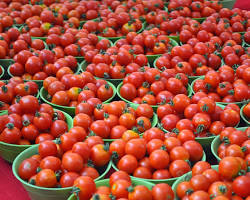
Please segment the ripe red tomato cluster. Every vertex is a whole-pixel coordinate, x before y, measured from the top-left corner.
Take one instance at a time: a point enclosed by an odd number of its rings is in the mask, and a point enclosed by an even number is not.
[[[146,103],[150,105],[156,105],[168,103],[175,95],[180,94],[187,94],[187,90],[186,88],[188,84],[188,79],[186,75],[182,73],[177,74],[171,70],[171,72],[166,70],[165,71],[161,71],[157,69],[153,68],[145,69],[145,72],[134,72],[124,78],[123,83],[120,89],[120,95],[127,100],[137,104]]]
[[[229,156],[224,158],[220,161],[218,169],[212,168],[210,164],[206,162],[199,162],[195,164],[192,170],[192,177],[181,182],[177,185],[176,192],[178,197],[182,199],[191,199],[189,200],[200,199],[209,200],[212,195],[214,200],[244,199],[242,198],[248,199],[250,194],[248,188],[245,186],[250,184],[249,173],[248,171],[246,175],[242,175],[235,178],[239,172],[241,170],[246,172],[247,168],[246,163],[245,165],[244,160],[238,157],[233,157]]]
[[[218,155],[220,158],[229,157],[227,156],[239,157],[249,162],[250,158],[249,149],[250,141],[248,137],[250,133],[250,128],[248,128],[244,131],[236,130],[235,128],[229,127],[227,128],[225,128],[220,134],[220,140],[223,142],[219,145],[218,150]]]
[[[147,179],[167,179],[181,176],[187,172],[191,171],[191,167],[187,160],[194,163],[202,159],[203,153],[203,149],[201,145],[193,139],[188,140],[184,141],[174,137],[165,138],[164,132],[157,128],[152,128],[144,132],[143,138],[135,138],[125,142],[122,138],[111,143],[110,147],[110,151],[116,152],[119,159],[117,163],[117,167],[119,170],[127,172],[129,174],[131,174],[135,177]]]
[[[195,93],[200,92],[205,93],[216,102],[223,102],[227,103],[240,102],[250,99],[250,89],[248,85],[250,80],[250,67],[247,65],[242,65],[237,68],[236,73],[234,71],[231,67],[225,65],[220,67],[218,72],[214,71],[210,71],[205,75],[204,79],[198,79],[194,81],[193,86],[193,90]]]
[[[21,100],[19,99],[23,96],[30,95],[36,95],[38,92],[38,87],[36,83],[32,82],[28,82],[24,83],[22,79],[18,77],[15,77],[11,78],[7,81],[0,81],[0,106],[0,110],[8,110],[10,114],[11,113],[13,108],[15,111],[15,104]]]
[[[163,54],[171,51],[173,45],[169,38],[166,35],[162,34],[158,28],[153,28],[155,29],[148,30],[144,30],[142,33],[138,34],[134,32],[131,32],[127,34],[126,38],[116,41],[116,46],[120,48],[124,48],[126,46],[130,45],[132,50],[133,50],[133,53],[138,54],[154,55],[155,54]]]
[[[46,140],[39,144],[38,149],[38,153],[24,160],[20,165],[18,169],[18,173],[21,178],[27,181],[32,184],[42,187],[46,187],[48,188],[61,186],[62,187],[69,187],[73,186],[74,182],[78,177],[83,176],[87,177],[91,180],[98,178],[100,175],[97,169],[100,171],[101,167],[105,167],[109,162],[111,155],[108,150],[108,146],[106,146],[101,138],[97,136],[93,136],[89,137],[83,142],[82,142],[86,137],[86,133],[84,129],[76,126],[72,128],[65,134],[61,135],[60,139],[60,144],[57,144],[53,141]],[[92,161],[93,165],[87,164],[91,162],[88,160]],[[26,167],[28,164],[30,167]],[[41,170],[36,170],[39,168]]]
[[[169,16],[174,18],[174,17],[178,16],[189,17],[195,18],[208,17],[213,14],[221,10],[222,6],[222,5],[219,4],[219,1],[212,1],[214,2],[206,1],[191,1],[187,0],[185,1],[171,0],[168,6],[168,10],[170,11]]]
[[[112,88],[106,80],[100,79],[96,80],[92,74],[88,72],[83,72],[79,75],[73,74],[63,68],[59,69],[57,74],[60,73],[60,76],[54,77],[49,77],[44,80],[43,84],[44,88],[48,93],[47,97],[45,97],[53,103],[59,105],[66,106],[75,107],[83,101],[86,101],[93,106],[100,104],[105,101],[112,97],[114,92]]]
[[[28,50],[36,52],[37,51],[42,50],[46,47],[45,46],[44,42],[40,39],[31,39],[31,36],[28,34],[21,34],[19,30],[16,28],[11,28],[7,31],[2,33],[0,31],[0,39],[1,37],[0,44],[0,59],[5,59],[12,58],[21,51],[24,50]]]
[[[69,73],[73,74],[76,70],[78,66],[76,58],[72,56],[65,56],[67,57],[57,55],[57,53],[46,49],[36,52],[32,52],[28,50],[22,50],[18,53],[15,55],[14,59],[15,63],[10,66],[9,69],[10,73],[14,76],[18,76],[23,78],[25,80],[43,80],[47,78],[49,76],[56,76],[60,78],[65,74]]]
[[[152,127],[152,120],[154,113],[152,108],[147,104],[141,104],[135,109],[131,107],[122,101],[114,101],[109,104],[98,104],[95,108],[90,104],[86,102],[81,103],[77,105],[76,110],[76,115],[73,121],[75,126],[81,126],[91,135],[93,134],[101,137],[104,139],[118,139],[128,137],[125,135],[132,134],[136,137],[139,137],[139,133],[143,133],[144,132]]]
[[[37,98],[30,95],[28,95],[23,97],[16,103],[9,107],[8,111],[9,113],[0,116],[1,121],[0,128],[0,141],[13,144],[25,145],[36,144],[40,143],[46,140],[52,140],[67,132],[68,126],[65,120],[64,114],[60,111],[54,111],[50,105],[46,104],[42,104],[40,105]]]
[[[149,200],[162,198],[172,200],[174,199],[174,192],[168,184],[164,183],[157,184],[150,188],[143,185],[134,185],[134,181],[130,177],[128,174],[122,171],[114,172],[110,177],[109,181],[106,182],[109,183],[109,186],[101,186],[97,187],[93,181],[87,177],[82,176],[77,178],[74,183],[74,187],[75,186],[80,189],[80,193],[77,195],[81,200],[85,199],[89,199],[93,200],[97,198],[104,199],[110,199],[110,196],[114,196],[120,199],[140,199]],[[84,189],[84,188],[88,187],[88,190]]]
[[[195,94],[191,99],[185,95],[181,94],[175,96],[170,104],[160,105],[157,110],[158,117],[161,119],[161,126],[166,130],[173,133],[168,133],[178,138],[182,138],[183,137],[192,139],[196,137],[205,137],[211,135],[219,135],[223,129],[228,126],[233,127],[237,125],[240,121],[240,108],[235,104],[231,104],[227,105],[224,109],[217,105],[216,105],[215,101],[200,92]]]
[[[147,57],[143,54],[143,51],[139,51],[140,47],[136,46],[132,47],[128,45],[126,47],[125,45],[119,48],[117,46],[113,46],[107,49],[105,54],[100,53],[96,54],[91,51],[86,52],[85,56],[85,60],[89,63],[86,67],[85,71],[89,72],[95,76],[100,78],[123,79],[128,74],[139,71],[142,67],[149,68],[148,63]]]

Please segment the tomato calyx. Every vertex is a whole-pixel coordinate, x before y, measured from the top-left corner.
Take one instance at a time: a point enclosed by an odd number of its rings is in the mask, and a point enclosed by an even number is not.
[[[30,181],[28,183],[32,185],[33,185],[37,184],[35,183],[35,179],[31,178],[33,179],[30,179]]]
[[[129,186],[126,190],[130,193],[134,191],[134,187],[133,186]]]
[[[88,159],[87,162],[87,166],[90,167],[94,168],[94,164],[92,160]]]
[[[113,151],[111,157],[111,158],[114,162],[118,162],[119,156],[119,154],[115,151]]]
[[[9,128],[7,129],[12,130],[14,128],[14,124],[12,123],[8,123],[7,125],[6,123],[6,128]]]
[[[224,194],[227,192],[227,187],[224,185],[220,185],[219,188],[218,188],[221,193]]]
[[[36,172],[39,173],[42,169],[43,168],[37,167]]]
[[[205,127],[205,125],[201,124],[199,125],[198,125],[195,132],[193,133],[198,134],[204,131]]]
[[[246,170],[241,170],[238,172],[238,176],[241,176],[246,175]]]
[[[73,186],[72,190],[72,194],[74,194],[77,198],[78,200],[79,198],[80,188],[79,188],[75,186]]]
[[[189,189],[186,191],[186,195],[191,195],[194,191],[195,190]]]
[[[8,90],[7,86],[3,85],[1,88],[4,93],[7,93],[8,91]]]
[[[99,194],[94,194],[92,197],[93,200],[100,200],[101,198]]]
[[[174,134],[178,135],[180,131],[176,128],[173,128],[171,132],[176,133]]]
[[[26,127],[30,125],[30,121],[28,120],[24,120],[22,124],[23,124],[24,127]]]
[[[209,108],[207,104],[204,104],[203,108],[202,106],[202,111],[204,112],[208,112],[209,110]]]
[[[96,134],[92,131],[90,131],[88,136],[96,136]]]

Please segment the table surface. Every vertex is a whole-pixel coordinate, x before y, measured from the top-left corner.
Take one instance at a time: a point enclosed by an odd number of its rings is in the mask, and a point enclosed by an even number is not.
[[[1,196],[1,200],[8,200],[12,199],[19,200],[28,200],[30,199],[27,193],[20,182],[15,178],[12,172],[11,165],[0,157],[0,175],[1,173],[0,180],[0,186]],[[248,0],[237,0],[234,7],[240,8],[243,9],[250,10],[250,4]]]

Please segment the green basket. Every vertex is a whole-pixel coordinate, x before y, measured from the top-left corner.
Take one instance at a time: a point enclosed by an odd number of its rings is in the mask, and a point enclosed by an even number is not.
[[[250,123],[247,119],[243,112],[243,110],[246,105],[242,106],[242,107],[240,111],[240,115],[244,122],[245,122],[249,127]]]
[[[32,156],[33,155],[38,154],[38,145],[36,145],[32,147],[28,149],[27,149],[17,156],[17,157],[14,161],[12,168],[13,173],[16,178],[21,182],[23,186],[27,191],[32,200],[60,200],[67,200],[67,199],[71,194],[72,188],[74,187],[58,188],[45,188],[37,186],[30,184],[19,177],[18,172],[18,168],[22,161]],[[108,163],[102,170],[103,173],[94,181],[98,180],[103,179],[106,174],[107,174],[111,167],[111,162]]]
[[[121,82],[117,87],[117,94],[121,100],[125,101],[125,102],[130,104],[131,105],[139,105],[135,103],[134,103],[130,101],[129,101],[121,96],[120,91],[121,88],[123,84],[123,82]],[[191,87],[189,84],[187,88],[188,92],[188,96],[190,97],[192,93],[191,88]],[[157,108],[160,106],[158,105],[149,105],[155,110],[153,111],[157,111]]]
[[[136,180],[132,179],[132,182],[133,186],[141,185],[145,186],[150,190],[152,190],[152,187],[155,185],[149,182],[140,180]],[[109,180],[110,179],[103,179],[105,180],[96,181],[96,186],[97,188],[101,186],[105,186],[110,187]],[[77,200],[77,197],[73,194],[67,199],[70,200]]]
[[[11,163],[12,163],[17,156],[26,149],[30,148],[31,147],[35,145],[23,145],[11,144],[3,142],[0,142],[0,156],[5,160]],[[64,115],[66,119],[66,121],[68,125],[68,129],[72,128],[73,126],[73,119],[67,113],[63,112]],[[0,115],[4,115],[7,114],[7,111],[0,113]],[[56,112],[56,109],[55,110]]]
[[[0,65],[0,67],[2,71],[2,73],[0,75],[0,80],[4,75],[5,71],[3,67]]]
[[[24,80],[24,82],[31,81],[32,81],[34,82],[38,85],[39,89],[43,87],[43,81],[45,80]],[[78,63],[78,66],[76,70],[75,74],[79,74],[80,70],[80,66]],[[12,75],[10,71],[10,66],[7,71],[10,77],[14,77],[14,75]]]
[[[177,196],[176,189],[177,191],[177,187],[181,182],[188,181],[192,178],[192,172],[187,172],[189,173],[182,175],[184,176],[179,177],[177,181],[172,185],[172,188],[175,194],[175,200],[180,200]],[[212,165],[211,168],[216,170],[217,172],[218,170],[218,165]]]
[[[124,80],[122,79],[108,79],[96,77],[95,78],[99,79],[103,79],[110,82],[116,86],[117,86]],[[87,68],[88,64],[85,60],[80,64],[80,68],[81,72],[87,71],[86,70],[86,66]]]
[[[156,127],[158,123],[158,118],[156,113],[154,113],[153,118],[149,121],[151,121],[151,127]],[[117,139],[103,139],[105,143],[106,142],[111,143]],[[128,104],[134,109],[136,109],[139,105],[140,104]]]
[[[233,9],[234,5],[236,1],[237,0],[223,0],[222,2],[221,0],[222,7],[225,8],[229,8],[230,10]]]
[[[47,37],[32,37],[34,36],[30,37],[33,39],[31,40],[37,39],[41,39],[42,41],[46,42]]]
[[[130,177],[135,180],[139,180],[147,182],[153,183],[153,184],[166,183],[170,185],[174,185],[173,184],[179,177],[167,179],[147,179],[139,178],[132,176]],[[119,171],[119,169],[117,168],[115,163],[113,161],[112,163],[112,167],[117,171]],[[204,161],[206,161],[206,155],[204,151],[203,152],[203,156],[201,160]]]
[[[197,22],[201,23],[206,20],[206,17],[201,17],[203,18],[191,18],[194,20],[199,21]]]
[[[40,90],[40,96],[42,100],[53,107],[63,111],[71,115],[72,116],[76,115],[75,114],[75,107],[63,106],[51,103],[47,98],[48,94],[48,93],[44,88],[43,86]],[[111,102],[114,97],[115,97],[116,93],[116,88],[112,83],[108,82],[108,84],[112,87],[113,91],[113,93],[112,97],[107,100],[104,102],[103,102],[104,104],[107,103]]]
[[[204,77],[206,76],[202,76],[198,78],[197,78],[194,80],[193,81],[191,84],[191,88],[192,94],[195,94],[194,90],[193,89],[193,88],[195,81],[200,80],[204,80]],[[226,106],[227,105],[232,103],[220,102],[215,102],[218,104]],[[231,102],[235,104],[236,104],[240,107],[245,103],[243,102]]]
[[[219,135],[215,137],[213,141],[212,140],[211,149],[212,153],[214,156],[218,161],[218,163],[221,159],[218,155],[218,150],[219,146],[221,143],[220,137]],[[237,128],[237,130],[244,131],[249,127],[240,127],[242,128]]]
[[[0,64],[4,69],[8,69],[10,65],[14,63],[14,60],[12,59],[0,59]]]
[[[177,42],[181,41],[180,40],[179,35],[174,36],[168,35],[167,37],[171,39],[176,41]]]

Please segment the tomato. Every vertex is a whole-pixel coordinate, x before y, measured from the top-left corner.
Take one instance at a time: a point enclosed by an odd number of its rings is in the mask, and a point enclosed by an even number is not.
[[[189,199],[192,200],[200,200],[198,199],[203,200],[209,200],[210,198],[209,194],[207,192],[203,191],[196,191],[190,195]]]
[[[238,173],[241,168],[239,161],[234,157],[233,157],[229,156],[231,157],[226,157],[221,160],[219,164],[219,172],[223,178],[230,180],[236,176],[237,176]]]
[[[79,154],[75,153],[67,153],[63,155],[62,160],[62,167],[67,170],[73,172],[80,172],[83,167],[83,160],[81,156]]]
[[[152,195],[150,190],[145,186],[141,185],[138,185],[136,186],[129,191],[128,198],[131,200],[138,200],[143,199],[148,200],[152,200]]]
[[[2,141],[7,143],[11,143],[15,144],[16,143],[20,140],[22,135],[19,129],[13,126],[15,125],[11,123],[9,123],[5,126],[7,127],[2,131],[1,135],[1,139]]]
[[[198,108],[200,112],[202,112],[210,114],[214,113],[216,104],[215,103],[213,100],[207,97],[203,97],[205,98],[200,99],[197,104],[198,104]]]
[[[186,107],[190,105],[191,101],[190,98],[183,94],[178,94],[173,98],[172,102],[173,100],[173,108],[179,113],[183,113]]]
[[[173,200],[174,198],[174,193],[172,189],[169,185],[164,183],[159,183],[161,184],[156,184],[152,189],[152,193],[153,199],[162,200]]]
[[[218,196],[225,196],[229,198],[231,198],[232,194],[232,190],[226,182],[217,181],[217,182],[212,183],[210,186],[208,191],[209,195]]]
[[[53,135],[56,138],[65,133],[68,131],[68,126],[66,122],[62,120],[57,120],[53,122],[50,128],[50,132],[52,136]]]
[[[132,155],[126,155],[122,157],[119,161],[117,165],[118,169],[126,172],[130,174],[134,172],[134,171],[137,167],[138,166],[138,162],[136,158],[137,157],[135,157]]]
[[[37,167],[39,167],[39,163],[35,160],[31,158],[28,158],[21,162],[21,163],[18,168],[18,174],[22,179],[27,180],[31,177],[36,174],[37,170]]]
[[[68,172],[64,174],[63,174],[60,179],[60,184],[63,188],[66,187],[72,187],[74,183],[74,182],[79,176],[80,175],[74,172]]]
[[[92,161],[93,161],[95,166],[100,167],[105,165],[109,162],[110,158],[110,156],[109,149],[107,149],[108,147],[102,144],[98,144],[96,145],[91,148],[90,157]]]
[[[182,160],[176,160],[172,162],[171,162],[169,167],[169,171],[172,176],[173,177],[177,177],[181,176],[186,173],[190,171],[191,171],[191,169],[189,165],[186,161]]]
[[[130,177],[126,172],[122,171],[117,171],[113,173],[112,173],[109,179],[110,186],[111,186],[118,180],[125,180],[129,182],[131,182],[131,178]]]
[[[240,119],[239,113],[238,113],[234,110],[230,109],[226,109],[228,110],[224,110],[220,115],[220,118],[223,123],[227,126],[231,126],[233,127],[237,125],[239,123]]]
[[[125,149],[125,153],[128,154],[135,156],[137,159],[141,159],[145,156],[146,152],[146,144],[144,140],[145,139],[133,139],[129,140],[126,144]]]
[[[161,121],[163,128],[169,131],[171,131],[175,128],[177,123],[180,119],[177,115],[173,114],[169,114],[169,115],[164,116]]]
[[[149,158],[150,160],[150,164],[153,168],[158,169],[163,169],[167,167],[169,163],[170,157],[169,159],[169,155],[166,151],[159,149],[158,149],[154,151],[150,154]]]
[[[51,187],[55,187],[57,183],[57,180],[55,172],[50,169],[42,169],[36,176],[35,182],[37,186],[50,188]]]
[[[43,158],[49,156],[57,156],[58,152],[56,144],[52,141],[46,141],[42,142],[40,145],[39,143],[38,149],[39,155]]]
[[[24,126],[21,131],[22,135],[25,139],[27,139],[31,141],[34,141],[39,134],[39,131],[35,125],[34,127],[34,125],[24,121],[23,124],[24,122]]]
[[[37,98],[33,96],[29,95],[23,97],[19,100],[21,101],[19,102],[22,109],[23,114],[24,113],[28,113],[32,114],[36,112],[39,108],[39,103]]]
[[[192,187],[194,190],[195,191],[200,190],[207,191],[207,190],[209,187],[210,183],[206,177],[207,176],[205,176],[201,174],[198,174],[194,176],[193,175],[190,181],[190,183]]]
[[[89,116],[89,115],[82,113],[77,114],[74,118],[73,121],[74,126],[78,126],[82,127],[86,130],[88,130],[88,129],[90,126],[92,122],[92,120]]]
[[[198,142],[190,140],[191,141],[185,141],[187,142],[183,143],[183,147],[187,150],[190,156],[189,160],[195,162],[200,160],[201,160],[201,159],[203,155],[203,149],[202,147]]]
[[[90,199],[93,194],[94,194],[96,190],[96,186],[94,180],[91,178],[87,176],[81,176],[76,179],[75,180],[73,186],[79,188],[80,190],[79,194],[77,196],[82,200],[86,199]]]
[[[129,83],[125,83],[125,85],[124,83],[120,89],[120,93],[122,97],[126,99],[131,101],[132,100],[136,97],[137,92],[135,86]]]
[[[249,196],[250,194],[246,186],[247,185],[248,185],[250,180],[249,177],[245,176],[240,176],[236,178],[233,182],[233,189],[234,193],[235,193],[241,197],[245,197],[245,198]]]
[[[43,169],[50,169],[54,171],[56,171],[61,169],[61,160],[59,158],[52,156],[48,156],[44,158],[43,158],[40,163],[40,168]]]

